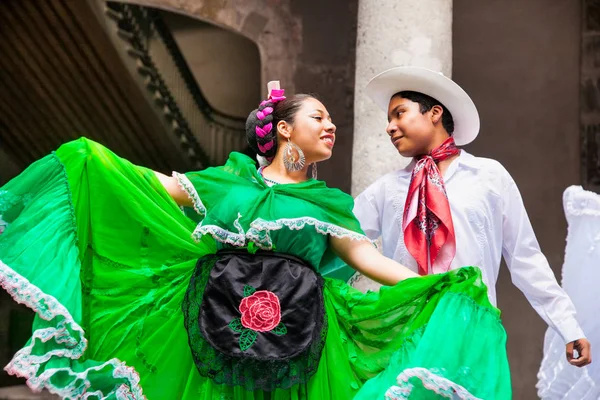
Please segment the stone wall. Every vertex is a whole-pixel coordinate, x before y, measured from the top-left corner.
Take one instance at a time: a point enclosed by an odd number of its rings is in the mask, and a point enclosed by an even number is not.
[[[581,171],[583,184],[586,189],[600,193],[600,0],[583,0],[582,21],[581,76]]]
[[[350,192],[352,164],[352,148],[354,133],[354,86],[356,43],[357,33],[356,29],[358,0],[306,0],[292,2],[291,13],[298,18],[302,33],[301,49],[296,62],[294,80],[297,93],[314,93],[326,106],[337,128],[335,149],[332,159],[319,164],[319,179],[325,180],[329,186],[339,188],[348,193]]]
[[[332,159],[320,165],[319,177],[330,185],[350,192],[352,158],[354,83],[357,5],[359,0],[332,0],[325,2],[314,0],[295,2],[288,0],[259,0],[250,2],[241,0],[126,0],[124,2],[157,8],[186,15],[235,31],[254,41],[259,49],[261,61],[261,88],[266,88],[266,83],[271,80],[280,80],[282,86],[289,93],[313,92],[323,101],[338,128],[336,147]]]
[[[562,193],[569,185],[580,184],[579,114],[580,24],[581,13],[580,2],[571,0],[509,0],[501,2],[454,0],[453,43],[453,77],[472,97],[480,112],[482,125],[479,137],[466,149],[476,155],[498,159],[512,175],[519,187],[542,249],[559,279],[565,250],[566,222],[562,206]],[[508,347],[515,399],[537,399],[535,387],[542,354],[543,339],[546,326],[511,281],[508,269],[503,265],[497,287],[499,304],[508,335]]]
[[[266,89],[261,86],[261,62],[258,48],[253,41],[244,36],[226,29],[179,14],[167,12],[161,12],[162,17],[166,22],[199,86],[203,94],[212,107],[219,111],[232,116],[245,118],[250,110],[256,108],[262,96],[266,95]]]

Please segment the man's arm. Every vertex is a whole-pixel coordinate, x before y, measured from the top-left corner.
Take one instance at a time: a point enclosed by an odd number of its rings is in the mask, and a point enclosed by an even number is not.
[[[520,289],[540,316],[544,319],[546,323],[560,334],[567,345],[566,351],[568,360],[572,365],[583,366],[591,362],[590,346],[575,317],[575,308],[569,297],[558,284],[546,258],[541,251],[525,209],[520,193],[513,179],[507,173],[503,193],[503,255],[510,270],[513,283]],[[579,358],[574,358],[573,353],[574,347],[578,352]]]

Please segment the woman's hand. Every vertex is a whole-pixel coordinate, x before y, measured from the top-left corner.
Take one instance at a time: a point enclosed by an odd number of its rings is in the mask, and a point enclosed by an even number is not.
[[[392,286],[402,280],[413,277],[420,276],[404,266],[384,256],[367,240],[358,241],[347,238],[337,238],[330,236],[330,244],[335,253],[346,263],[364,275],[384,285]]]
[[[178,205],[185,206],[191,206],[193,205],[192,201],[188,195],[180,186],[177,181],[174,177],[170,177],[159,172],[154,171],[157,177],[167,191]]]

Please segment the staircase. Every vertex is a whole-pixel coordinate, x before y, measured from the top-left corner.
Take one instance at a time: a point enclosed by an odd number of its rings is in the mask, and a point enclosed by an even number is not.
[[[244,120],[221,113],[208,103],[190,71],[180,50],[158,12],[152,9],[97,0],[62,0],[44,1],[0,0],[0,53],[0,156],[0,182],[6,181],[33,162],[54,150],[63,143],[84,136],[102,143],[118,154],[135,163],[166,173],[176,170],[182,172],[222,164],[231,151],[242,151],[246,149]],[[30,325],[23,323],[23,315],[32,317],[30,310],[23,311],[0,289],[0,367],[5,365],[31,334]],[[49,399],[49,393],[33,394],[22,381],[0,370],[0,390],[0,399]],[[5,228],[0,215],[0,232]]]
[[[196,169],[201,169],[211,165],[223,164],[231,151],[242,151],[246,148],[245,129],[245,120],[230,116],[213,109],[204,96],[166,24],[157,10],[140,6],[107,1],[105,12],[114,22],[117,33],[132,60],[136,65],[136,71],[140,75],[156,106],[169,122],[173,134],[180,140],[182,150],[193,162]]]

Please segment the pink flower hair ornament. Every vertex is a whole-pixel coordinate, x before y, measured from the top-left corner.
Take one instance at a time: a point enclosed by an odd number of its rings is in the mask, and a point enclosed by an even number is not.
[[[272,114],[274,110],[273,106],[279,102],[285,100],[285,90],[280,89],[279,81],[270,81],[268,84],[268,90],[269,92],[268,99],[261,102],[259,107],[265,107],[261,110],[257,111],[257,117],[260,121],[264,121],[267,116]],[[269,134],[274,127],[271,121],[263,126],[255,126],[255,132],[258,137],[263,138]],[[276,139],[274,139],[262,144],[258,142],[258,147],[261,152],[266,153],[274,147]],[[270,157],[265,159],[267,163],[270,163],[274,157]],[[260,158],[258,162],[261,162]]]

